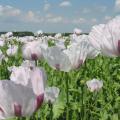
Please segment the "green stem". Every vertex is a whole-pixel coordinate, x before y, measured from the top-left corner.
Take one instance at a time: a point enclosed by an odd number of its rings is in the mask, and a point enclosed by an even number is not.
[[[5,60],[3,60],[3,68],[5,69],[4,72],[5,78],[3,79],[8,79],[9,76],[8,75],[7,65]]]
[[[120,108],[119,110],[120,106],[120,103],[118,106],[118,119],[120,119]]]
[[[69,120],[69,79],[67,74],[69,73],[66,73],[67,77],[66,78],[66,101],[67,109],[66,116],[66,120]]]
[[[30,118],[30,120],[36,120],[35,116],[33,114]]]
[[[82,85],[81,88],[81,107],[82,105],[81,110],[81,120],[84,120],[84,85]]]
[[[37,66],[38,65],[38,61],[36,59],[35,61],[35,65]]]
[[[17,120],[22,120],[22,117],[18,117]]]
[[[53,120],[53,107],[51,102],[49,103],[50,113],[50,120]]]

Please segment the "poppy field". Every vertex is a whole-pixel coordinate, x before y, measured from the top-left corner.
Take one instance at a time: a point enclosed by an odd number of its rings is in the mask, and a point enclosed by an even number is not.
[[[119,59],[120,51],[120,17],[119,15],[105,24],[96,25],[92,27],[91,32],[87,35],[81,34],[80,30],[76,28],[70,36],[64,36],[59,33],[54,36],[45,36],[42,31],[38,31],[34,36],[16,37],[15,38],[11,32],[1,35],[0,40],[0,120],[67,120],[120,120],[120,63]]]

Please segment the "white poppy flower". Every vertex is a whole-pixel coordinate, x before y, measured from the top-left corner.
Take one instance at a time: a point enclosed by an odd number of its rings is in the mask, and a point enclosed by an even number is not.
[[[5,59],[5,55],[3,54],[1,50],[0,51],[0,62]]]
[[[88,38],[93,47],[100,51],[101,50],[102,38],[102,33],[105,25],[103,24],[99,24],[101,25],[97,25],[93,26],[91,32],[89,34]]]
[[[83,60],[82,59],[80,59],[80,52],[78,51],[78,49],[77,50],[78,46],[77,45],[72,45],[70,48],[70,49],[67,49],[63,51],[68,56],[71,63],[71,68],[70,68],[70,71],[71,69],[78,69],[83,64]],[[71,49],[71,50],[70,50]]]
[[[5,38],[6,36],[8,38],[13,36],[13,33],[12,32],[8,32],[5,34]]]
[[[1,37],[0,39],[0,45],[2,48],[5,44],[5,42]]]
[[[86,37],[87,35],[82,34],[84,35],[79,35],[73,34],[71,35],[70,36],[70,42],[71,44],[77,42],[75,43],[79,43],[83,41],[86,41]]]
[[[61,51],[61,49],[55,46],[51,47],[50,47],[46,49],[42,49],[43,54],[45,59],[52,68],[58,70],[68,72],[71,68],[71,63],[68,56],[64,53]]]
[[[77,28],[74,29],[74,34],[79,35],[82,33],[82,30]]]
[[[46,74],[43,68],[41,68],[35,67],[35,68],[31,70],[30,79],[31,84],[32,82],[32,88],[35,94],[38,96],[42,94],[44,94],[45,88],[45,86],[47,78]]]
[[[59,88],[55,87],[47,87],[45,90],[45,95],[44,100],[47,102],[54,103],[55,101],[58,97],[60,91]]]
[[[22,62],[21,66],[30,68],[34,68],[35,66],[35,61],[26,60]]]
[[[88,35],[81,35],[81,41],[86,41],[86,47],[88,44],[88,46],[87,50],[88,49],[87,55],[87,59],[91,59],[95,58],[99,53],[100,55],[100,51],[99,51],[91,45],[89,39],[88,40]]]
[[[24,37],[19,37],[18,40],[19,41],[23,43],[31,42],[35,40],[35,37],[33,36],[26,36]]]
[[[40,42],[38,41],[32,41],[34,42],[29,42],[24,45],[22,50],[23,56],[23,58],[30,60],[35,60],[43,58],[42,51],[41,52]]]
[[[29,69],[26,67],[21,66],[17,67],[13,66],[15,67],[13,67],[10,69],[8,69],[12,71],[12,72],[10,76],[10,80],[16,83],[16,84],[20,84],[26,86],[27,86],[31,77],[30,74],[31,74],[30,69]]]
[[[107,24],[100,26],[95,27],[90,33],[89,38],[93,46],[95,47],[99,50],[101,50],[101,53],[104,55],[111,57],[115,57],[120,56],[120,16],[118,16],[108,22]]]
[[[65,45],[64,44],[65,40],[63,39],[58,39],[60,40],[55,40],[55,45],[61,49],[62,50],[66,49]]]
[[[62,37],[62,34],[61,33],[57,33],[55,36],[56,39],[58,39]]]
[[[44,93],[45,84],[46,78],[47,80],[46,74],[43,68],[39,68],[35,67],[31,69],[30,67],[26,67],[20,66],[18,67],[13,67],[12,72],[10,78],[10,80],[17,84],[22,84],[20,85],[26,86],[32,88],[35,94],[38,95]]]
[[[27,116],[31,116],[39,107],[40,109],[40,107],[42,103],[44,98],[44,94],[40,94],[39,96],[36,96],[31,88],[24,86],[16,84],[14,82],[7,80],[0,80],[0,93],[3,93],[1,94],[0,95],[0,119],[7,119],[15,117]]]
[[[40,36],[44,33],[43,32],[42,30],[38,30],[35,34],[35,36]]]
[[[95,79],[91,80],[86,82],[88,88],[91,92],[98,91],[102,88],[103,84],[103,81]]]
[[[100,54],[100,51],[99,51],[94,48],[89,44],[87,56],[87,59],[92,59],[96,57]]]
[[[13,56],[17,53],[18,49],[18,46],[13,45],[9,46],[9,47],[6,52],[8,56]]]
[[[81,44],[83,42],[87,43],[86,44],[87,47],[88,45],[87,50],[88,48],[87,53],[87,58],[90,59],[94,58],[101,52],[99,51],[91,45],[91,44],[88,38],[88,35],[83,35],[85,34],[81,35],[78,35],[80,36],[74,35],[77,37],[73,38],[75,39],[71,38],[71,45],[74,44]]]
[[[88,43],[87,45],[86,41],[82,41],[81,43],[73,43],[69,46],[68,47],[67,49],[63,51],[69,58],[69,59],[71,63],[71,69],[76,69],[80,68],[80,67],[84,62],[87,56],[88,48]]]
[[[56,38],[49,35],[48,38],[48,40],[54,40]]]
[[[105,26],[103,30],[103,38],[101,48],[102,53],[107,56],[113,57],[120,56],[120,16],[116,17],[108,22]]]

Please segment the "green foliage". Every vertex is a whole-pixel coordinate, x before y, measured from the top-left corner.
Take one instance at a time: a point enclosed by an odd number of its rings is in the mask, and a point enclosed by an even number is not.
[[[120,62],[119,58],[112,58],[104,57],[100,55],[94,59],[92,59],[86,60],[85,64],[78,70],[76,70],[69,72],[67,77],[65,73],[51,69],[44,59],[43,61],[38,60],[38,65],[44,67],[47,73],[48,78],[47,82],[47,86],[56,86],[60,88],[60,94],[58,98],[54,104],[53,105],[53,110],[52,108],[53,114],[53,119],[56,120],[65,120],[66,112],[66,95],[65,91],[66,87],[65,83],[66,79],[69,79],[69,97],[70,103],[69,107],[70,117],[71,120],[77,120],[81,119],[81,112],[82,112],[84,116],[84,120],[120,120]],[[22,61],[21,46],[19,45],[20,46],[18,54],[14,57],[9,57],[9,58],[8,62],[3,61],[0,65],[0,78],[3,79],[9,79],[10,74],[7,69],[8,66],[16,65],[17,66],[21,65]],[[86,81],[95,78],[102,80],[104,84],[102,89],[99,92],[91,93],[88,89],[86,85]],[[36,119],[39,118],[42,120],[49,120],[50,118],[50,109],[48,104],[46,103],[45,102],[36,114]],[[5,47],[0,49],[4,52],[4,54],[7,47],[5,45]],[[81,102],[83,96],[83,105],[85,106],[81,106]],[[82,91],[81,87],[85,87]],[[20,43],[15,43],[18,44]]]
[[[22,32],[13,32],[13,35],[16,36],[22,37],[27,36],[34,36],[34,33],[26,31]]]

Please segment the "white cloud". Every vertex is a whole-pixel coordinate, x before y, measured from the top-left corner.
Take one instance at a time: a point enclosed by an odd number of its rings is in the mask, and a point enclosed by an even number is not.
[[[44,16],[47,18],[51,18],[53,15],[50,13],[49,13]]]
[[[105,12],[107,9],[107,7],[105,6],[101,6],[97,8],[102,12]]]
[[[21,14],[21,10],[18,9],[8,5],[4,6],[0,5],[0,16],[17,16]]]
[[[39,23],[43,21],[43,18],[38,15],[32,11],[31,10],[26,12],[22,11],[21,10],[8,5],[4,6],[0,5],[0,16],[2,16],[5,20],[10,21],[8,20],[12,21],[16,20],[14,21],[25,22]]]
[[[107,21],[113,18],[110,16],[105,16],[104,20],[105,19]]]
[[[72,5],[70,1],[64,1],[60,3],[59,6],[62,7],[68,7]]]
[[[87,8],[85,8],[81,11],[84,13],[89,13],[91,10]]]
[[[120,10],[120,0],[116,0],[115,3],[115,10],[118,10],[116,11]]]
[[[26,14],[25,12],[23,16],[22,14],[22,21],[26,22],[37,23],[43,23],[41,22],[48,23],[64,23],[67,21],[63,18],[65,17],[62,17],[62,16],[49,13],[42,16],[41,16],[38,14],[30,10],[30,12],[29,10]]]
[[[75,24],[81,24],[86,22],[86,19],[84,18],[80,18],[78,19],[74,19],[72,22]]]
[[[57,16],[50,14],[48,14],[44,17],[46,17],[46,22],[51,23],[59,23],[63,21],[63,17],[61,16]]]
[[[85,18],[82,17],[74,19],[72,21],[73,24],[85,24],[88,25],[95,24],[99,21],[95,18],[92,18],[88,20]]]
[[[21,20],[25,22],[27,22],[38,23],[43,22],[44,18],[41,17],[36,14],[32,11],[31,10],[29,11],[23,15],[21,16]]]
[[[92,18],[91,21],[92,23],[96,23],[97,21],[97,19],[96,18]]]
[[[71,20],[59,15],[56,15],[49,13],[45,15],[45,18],[46,22],[53,23],[62,23],[66,24],[71,23]]]
[[[45,3],[43,10],[46,11],[48,11],[50,9],[51,5],[49,3]]]
[[[46,21],[53,23],[58,23],[62,21],[62,17],[60,16],[52,18],[51,18]]]

